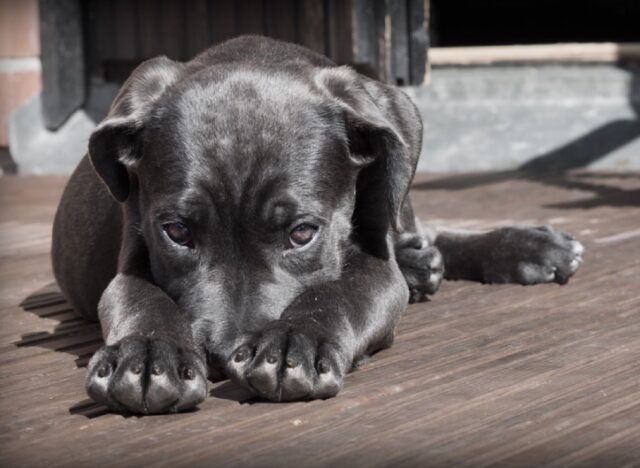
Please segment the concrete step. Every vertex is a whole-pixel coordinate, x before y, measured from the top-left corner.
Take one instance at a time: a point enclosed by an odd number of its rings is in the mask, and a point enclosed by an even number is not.
[[[417,104],[425,124],[423,148],[419,171],[464,171],[505,170],[522,168],[556,170],[580,167],[609,170],[640,169],[640,68],[600,65],[554,66],[513,66],[438,68],[432,70],[430,86],[403,88]],[[42,120],[42,106],[38,95],[11,116],[9,120],[11,153],[21,173],[69,173],[85,153],[88,138],[95,125],[103,118],[117,90],[114,85],[91,86],[85,109],[77,111],[57,132],[47,131]]]
[[[536,66],[505,66],[440,68],[432,69],[430,86],[404,88],[420,109],[425,125],[423,151],[418,170],[439,171],[475,171],[525,168],[536,169],[565,169],[575,167],[587,167],[612,170],[640,169],[640,68],[605,65],[540,65]]]

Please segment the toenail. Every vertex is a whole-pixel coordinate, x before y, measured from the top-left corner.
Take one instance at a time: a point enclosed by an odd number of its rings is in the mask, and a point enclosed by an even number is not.
[[[185,368],[183,374],[184,379],[188,380],[192,380],[195,379],[195,371],[191,368]]]
[[[130,368],[131,372],[135,374],[140,374],[142,371],[142,367],[143,367],[141,363],[135,363],[137,364],[133,364]]]
[[[271,364],[273,364],[277,362],[278,360],[278,355],[276,354],[272,354],[267,357],[267,362]]]
[[[580,255],[585,251],[584,246],[580,243],[576,241],[573,241],[572,250],[575,254]]]
[[[287,367],[292,368],[296,367],[299,365],[299,361],[297,359],[290,357],[286,359],[286,363]]]
[[[152,374],[155,375],[159,375],[163,373],[164,372],[163,367],[157,364],[154,364],[151,370]]]

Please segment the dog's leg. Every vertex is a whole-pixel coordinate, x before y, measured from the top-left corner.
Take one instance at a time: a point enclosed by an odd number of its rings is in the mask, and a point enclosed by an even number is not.
[[[106,345],[90,359],[87,381],[87,391],[92,398],[116,410],[140,413],[156,413],[177,411],[193,407],[204,399],[207,393],[206,371],[204,358],[195,348],[189,323],[185,313],[160,289],[146,280],[134,274],[119,273],[111,282],[103,294],[98,307],[98,312]]]
[[[358,252],[350,256],[347,267],[341,279],[308,289],[285,310],[280,319],[272,322],[260,333],[250,338],[232,353],[227,363],[227,373],[231,379],[262,397],[277,401],[334,397],[341,387],[343,377],[358,359],[392,343],[395,325],[408,300],[408,290],[396,263]]]
[[[414,215],[410,200],[408,196],[404,201],[400,218],[400,233],[394,233],[394,247],[396,260],[410,291],[409,303],[427,301],[427,296],[435,293],[439,287],[443,278],[444,270],[443,258],[438,249],[433,244],[433,236],[422,228],[419,221]]]
[[[583,247],[574,237],[566,233],[552,229],[546,226],[528,227],[510,226],[486,232],[473,232],[437,230],[435,236],[435,245],[443,255],[445,267],[445,279],[463,279],[488,283],[517,283],[525,285],[552,282],[565,284],[578,268],[582,261]]]

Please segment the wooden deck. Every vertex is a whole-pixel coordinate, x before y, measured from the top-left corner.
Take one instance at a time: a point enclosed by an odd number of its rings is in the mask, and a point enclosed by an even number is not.
[[[305,403],[276,404],[252,401],[246,393],[225,382],[211,386],[211,396],[193,413],[136,418],[113,414],[87,400],[83,387],[87,359],[100,344],[99,330],[78,320],[55,289],[49,259],[51,220],[65,179],[0,177],[0,462],[1,466],[134,465],[145,464],[288,465],[406,466],[462,464],[476,467],[497,464],[508,466],[617,466],[640,465],[640,174],[611,175],[586,172],[536,178],[515,174],[440,176],[420,177],[412,193],[419,215],[454,226],[475,227],[515,222],[546,223],[575,233],[587,248],[583,267],[568,286],[485,286],[463,282],[446,283],[430,303],[409,306],[400,326],[394,347],[380,353],[347,379],[344,389],[335,399]]]

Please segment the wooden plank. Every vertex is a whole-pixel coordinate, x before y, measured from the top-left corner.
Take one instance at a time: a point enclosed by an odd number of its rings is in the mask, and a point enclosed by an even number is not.
[[[208,5],[207,0],[192,0],[184,6],[185,10],[186,50],[186,59],[190,59],[207,48],[210,44],[209,34]]]
[[[114,42],[113,37],[115,33],[113,6],[108,0],[103,2],[88,2],[85,6],[87,25],[85,33],[85,44],[87,48],[87,63],[90,75],[104,79],[105,75],[105,71],[104,62],[113,58],[114,46]]]
[[[160,9],[158,2],[154,0],[137,0],[137,20],[138,42],[140,49],[140,59],[143,60],[163,54],[163,49],[161,39],[161,27],[162,29]]]
[[[428,45],[428,10],[425,6],[429,0],[408,0],[407,5],[410,60],[409,69],[410,85],[420,85],[424,83],[426,78],[427,57]]]
[[[409,60],[410,56],[407,8],[407,3],[403,0],[396,0],[388,3],[388,12],[390,19],[391,51],[391,78],[388,82],[401,86],[408,84],[410,82],[409,71]]]
[[[376,34],[376,12],[375,3],[368,0],[353,0],[353,7],[353,61],[358,71],[373,78],[377,78],[380,76],[379,67],[379,43]]]
[[[625,44],[611,43],[578,43],[572,44],[519,45],[509,46],[442,47],[430,48],[429,59],[433,65],[483,65],[497,63],[564,62],[587,63],[615,63],[622,60],[640,58],[640,43],[629,43]]]
[[[187,60],[186,49],[186,31],[187,25],[185,21],[185,11],[188,5],[180,0],[162,0],[160,4],[160,14],[161,20],[160,33],[156,39],[162,44],[163,53],[173,60]]]
[[[234,0],[208,0],[209,29],[209,41],[213,44],[229,39],[237,34],[238,26],[238,19],[237,17],[239,8]]]
[[[0,403],[0,451],[7,466],[28,465],[113,464],[114,457],[126,458],[129,464],[267,465],[360,466],[473,465],[534,466],[636,466],[640,457],[636,441],[640,439],[640,386],[640,293],[638,286],[640,259],[629,253],[640,250],[637,222],[640,216],[640,174],[577,172],[541,175],[503,172],[494,174],[418,175],[411,193],[418,216],[454,226],[482,227],[511,222],[549,223],[577,234],[587,247],[584,266],[567,286],[486,286],[462,282],[446,282],[429,303],[410,305],[399,325],[394,347],[381,352],[348,377],[340,396],[326,401],[278,404],[251,401],[251,395],[227,382],[212,384],[210,397],[195,412],[140,418],[121,417],[88,400],[83,387],[87,359],[100,343],[98,330],[73,316],[56,291],[49,263],[50,225],[65,178],[3,177],[0,187]]]
[[[392,78],[392,64],[391,59],[392,55],[391,42],[391,26],[390,17],[388,13],[387,0],[374,0],[376,26],[375,27],[375,36],[378,42],[378,79],[384,82],[389,82]]]
[[[298,3],[299,7],[298,16],[298,20],[299,40],[302,45],[323,54],[327,53],[325,45],[325,14],[323,6],[325,2],[316,0],[300,0]]]
[[[95,16],[91,23],[93,28],[100,32],[98,39],[99,50],[97,53],[99,61],[97,70],[91,73],[102,77],[106,81],[118,83],[124,82],[140,61],[141,53],[138,41],[139,40],[137,14],[137,4],[128,0],[110,0],[112,1],[94,2],[96,6],[89,6],[97,11],[91,16]]]
[[[327,0],[327,9],[325,17],[328,23],[328,56],[338,64],[350,64],[354,63],[353,50],[352,23],[352,0]]]
[[[41,47],[42,77],[42,109],[44,125],[50,130],[54,130],[64,123],[69,116],[84,103],[85,94],[84,61],[81,6],[78,0],[40,0],[40,25]]]
[[[265,0],[264,7],[265,28],[264,33],[271,37],[291,42],[298,42],[298,32],[296,20],[298,16],[297,10],[298,6],[297,0]]]
[[[136,61],[139,56],[136,28],[137,24],[137,14],[135,2],[128,0],[116,0],[110,5],[106,2],[101,2],[113,8],[108,12],[105,11],[105,16],[100,16],[99,21],[110,21],[110,17],[113,17],[113,26],[111,31],[112,35],[108,38],[114,45],[114,52],[113,56],[105,57],[123,61],[132,62]]]
[[[238,34],[262,34],[265,32],[264,9],[264,4],[263,0],[240,0],[237,4],[236,17]]]

